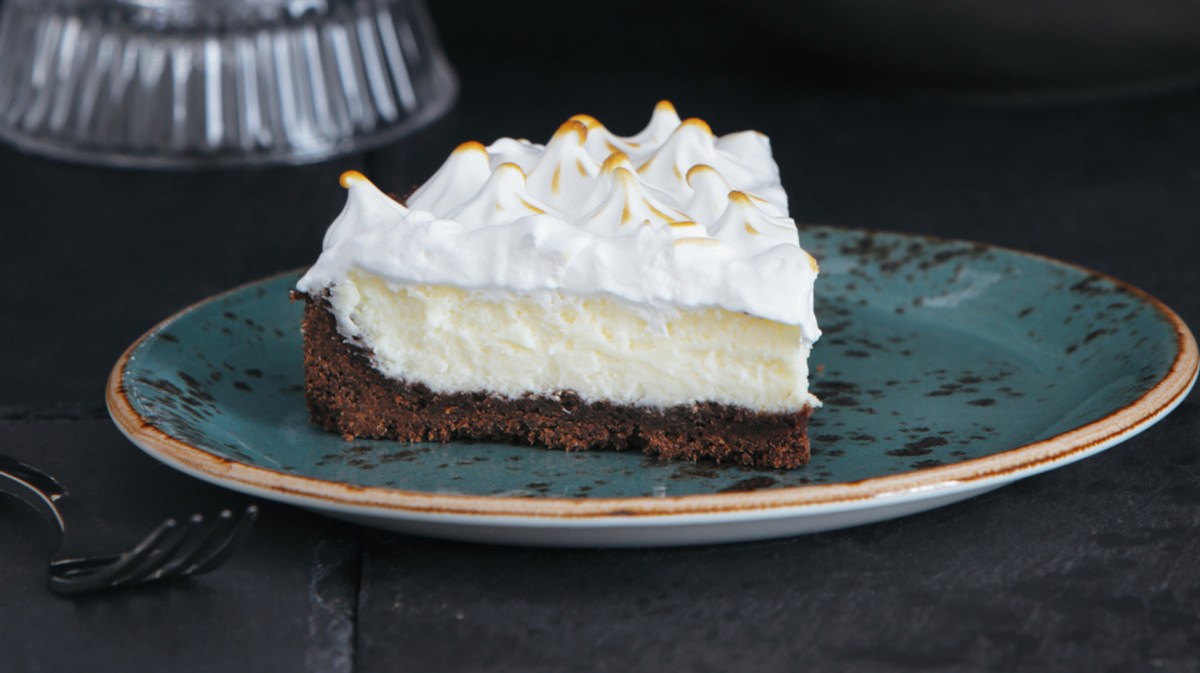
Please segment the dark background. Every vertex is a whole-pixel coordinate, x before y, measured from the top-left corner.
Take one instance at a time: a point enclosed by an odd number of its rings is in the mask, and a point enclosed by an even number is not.
[[[862,23],[817,4],[802,18],[756,3],[542,3],[435,2],[431,8],[463,88],[452,114],[415,137],[376,151],[300,168],[182,172],[119,170],[67,164],[0,150],[0,449],[59,475],[133,540],[166,514],[240,500],[159,466],[119,436],[103,412],[103,380],[124,347],[160,319],[209,294],[315,260],[323,232],[345,199],[336,176],[352,167],[398,193],[423,180],[459,141],[510,136],[544,138],[576,111],[593,114],[619,133],[639,130],[659,97],[711,123],[717,134],[754,127],[770,136],[797,219],[981,240],[1060,258],[1115,275],[1161,298],[1193,326],[1199,325],[1200,97],[1186,14],[1171,18],[1169,5],[1145,4],[1152,18],[1109,20],[1099,5],[1082,24],[1046,17],[1033,40],[1016,17],[990,23],[1026,37],[993,45],[968,39],[971,18],[911,20],[872,40]],[[567,670],[989,670],[1200,670],[1200,404],[1190,397],[1160,426],[1094,458],[941,511],[863,528],[773,542],[676,550],[554,551],[456,544],[373,532],[268,503],[253,538],[225,568],[205,578],[76,602],[50,597],[41,587],[52,538],[33,512],[0,499],[0,670],[556,671]],[[1104,35],[1112,24],[1160,29],[1156,40]],[[1072,42],[1063,24],[1090,36]]]

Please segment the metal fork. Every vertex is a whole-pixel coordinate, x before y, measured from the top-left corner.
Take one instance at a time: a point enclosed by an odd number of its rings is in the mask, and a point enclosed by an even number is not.
[[[75,499],[52,477],[37,469],[0,454],[0,492],[16,496],[35,508],[61,531],[60,543],[49,564],[48,588],[57,594],[72,595],[146,582],[176,578],[210,571],[224,562],[244,538],[257,516],[257,506],[251,504],[239,512],[224,508],[213,518],[196,513],[182,522],[169,517],[132,549],[116,554],[88,555],[103,543],[100,526],[80,502]]]

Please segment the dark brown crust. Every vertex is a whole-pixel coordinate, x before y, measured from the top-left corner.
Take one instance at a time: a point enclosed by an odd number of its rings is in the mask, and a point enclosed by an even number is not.
[[[809,447],[806,430],[811,407],[792,413],[759,413],[742,408],[710,402],[676,406],[661,410],[602,402],[585,402],[571,390],[548,396],[531,395],[515,400],[482,392],[439,394],[422,385],[388,379],[372,367],[366,351],[342,339],[325,301],[307,297],[303,325],[306,398],[313,423],[348,437],[383,438],[405,441],[449,441],[455,439],[485,439],[574,451],[595,449],[634,450],[669,459],[711,459],[721,462],[776,468],[795,468],[809,461]]]

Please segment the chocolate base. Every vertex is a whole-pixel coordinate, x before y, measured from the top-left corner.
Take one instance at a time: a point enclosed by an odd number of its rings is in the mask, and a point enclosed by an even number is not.
[[[381,438],[412,442],[481,439],[567,450],[634,450],[668,459],[706,459],[743,465],[790,469],[807,463],[810,453],[806,430],[811,407],[790,413],[763,413],[725,404],[705,402],[658,409],[603,402],[586,402],[571,390],[549,395],[528,395],[514,400],[485,392],[435,393],[425,385],[394,380],[383,375],[371,365],[369,353],[341,337],[325,300],[304,296],[306,304],[303,325],[306,399],[313,423],[348,438]]]

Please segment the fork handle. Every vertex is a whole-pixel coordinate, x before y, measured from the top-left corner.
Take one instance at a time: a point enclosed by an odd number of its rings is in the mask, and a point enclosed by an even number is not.
[[[0,454],[0,472],[16,477],[30,484],[48,497],[55,500],[67,494],[65,488],[51,476],[40,470],[6,455]]]
[[[55,526],[61,537],[57,553],[59,558],[73,558],[91,554],[112,544],[110,527],[94,517],[84,503],[75,498],[54,478],[32,466],[0,454],[0,494],[7,493],[16,496],[40,512],[51,525]]]
[[[65,529],[65,523],[55,504],[55,500],[64,497],[65,493],[52,478],[39,471],[6,456],[0,455],[0,493],[6,493],[20,499],[38,511],[61,531]]]

